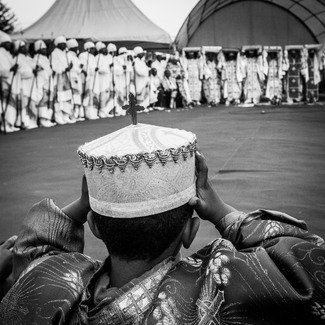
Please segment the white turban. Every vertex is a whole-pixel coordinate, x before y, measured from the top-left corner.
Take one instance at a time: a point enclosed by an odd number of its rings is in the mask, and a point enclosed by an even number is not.
[[[69,49],[73,48],[78,47],[78,42],[74,39],[70,39],[67,41],[67,45],[68,49]]]
[[[67,43],[66,40],[67,39],[63,36],[59,36],[55,39],[54,44],[56,46],[61,43]]]
[[[12,41],[9,35],[1,31],[0,32],[0,44],[4,43],[5,42],[12,42]]]
[[[97,52],[98,51],[101,49],[105,48],[105,44],[102,42],[97,42],[96,45]]]
[[[27,44],[23,41],[21,40],[17,40],[15,41],[14,42],[14,47],[15,51],[18,51],[20,47],[24,46],[25,45]]]
[[[95,44],[93,42],[89,41],[84,44],[84,49],[87,50],[93,47],[95,47]]]
[[[35,52],[40,51],[38,50],[43,49],[45,48],[46,50],[46,45],[44,41],[43,40],[39,40],[35,42],[34,45]]]
[[[134,52],[136,56],[137,55],[141,53],[144,53],[143,49],[141,48],[143,47],[137,46],[134,48]]]
[[[113,52],[117,51],[117,48],[115,44],[111,43],[110,42],[107,46],[108,53],[109,52]]]
[[[126,47],[121,47],[120,49],[119,47],[118,54],[120,54],[127,53],[128,51]]]

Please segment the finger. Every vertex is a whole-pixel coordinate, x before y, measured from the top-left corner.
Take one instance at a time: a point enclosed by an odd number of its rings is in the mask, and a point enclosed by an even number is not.
[[[15,235],[11,237],[4,242],[1,246],[1,248],[7,249],[11,249],[14,245],[16,241],[18,236],[16,235]]]
[[[193,207],[195,207],[196,206],[199,199],[199,198],[195,196],[196,197],[192,197],[189,201],[188,204]]]
[[[208,168],[206,164],[205,160],[202,154],[197,151],[196,154],[195,158],[196,158],[197,183],[197,187],[205,187],[207,182],[208,176]]]

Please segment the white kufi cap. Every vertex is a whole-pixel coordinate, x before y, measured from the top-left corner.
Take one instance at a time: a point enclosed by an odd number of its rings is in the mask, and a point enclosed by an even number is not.
[[[34,45],[35,52],[39,51],[41,49],[47,48],[45,42],[43,40],[39,40],[35,42]]]
[[[118,54],[120,54],[127,53],[128,51],[126,47],[121,47],[120,49],[119,47]]]
[[[143,217],[168,211],[186,204],[196,194],[195,177],[195,161],[196,137],[193,133],[177,129],[144,124],[137,124],[126,127],[79,147],[78,152],[81,162],[84,168],[88,186],[91,209],[100,215],[119,218],[128,218]]]
[[[24,46],[25,45],[27,44],[23,41],[21,40],[15,40],[14,43],[14,47],[15,51],[18,51],[20,47]]]
[[[109,52],[113,52],[117,51],[117,48],[115,44],[111,43],[110,42],[107,46],[108,53]]]
[[[4,43],[5,42],[12,42],[12,41],[9,35],[4,32],[0,31],[0,44]]]
[[[105,44],[102,42],[97,42],[96,45],[97,52],[98,51],[101,49],[105,48]]]
[[[144,53],[144,51],[142,47],[138,46],[137,45],[134,49],[135,56],[136,55],[137,55],[141,53]]]
[[[61,43],[67,43],[66,38],[63,36],[59,36],[55,39],[54,44],[56,46]]]
[[[93,42],[89,41],[84,44],[84,49],[87,50],[96,46],[95,45]]]
[[[70,39],[67,41],[67,45],[68,49],[74,48],[79,46],[77,41],[75,40],[77,39]]]

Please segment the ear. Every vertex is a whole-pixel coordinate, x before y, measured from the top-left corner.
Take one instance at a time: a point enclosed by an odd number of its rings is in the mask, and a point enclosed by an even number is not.
[[[182,241],[184,248],[188,249],[192,243],[199,229],[200,223],[200,219],[197,217],[191,217],[187,222],[184,227],[184,230],[182,236]]]
[[[90,211],[87,216],[87,220],[90,228],[92,232],[97,238],[101,239],[100,233],[99,233],[97,225],[94,220],[95,216],[93,212],[91,211]]]

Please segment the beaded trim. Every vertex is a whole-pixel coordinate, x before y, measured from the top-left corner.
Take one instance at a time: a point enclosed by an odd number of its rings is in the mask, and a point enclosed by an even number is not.
[[[114,173],[115,168],[118,167],[122,173],[124,172],[128,164],[131,164],[135,170],[138,170],[140,164],[144,161],[148,166],[150,168],[154,165],[157,160],[164,166],[167,162],[168,158],[172,158],[175,163],[177,163],[181,156],[185,162],[189,155],[191,158],[197,149],[197,142],[196,140],[192,143],[190,143],[186,146],[182,146],[176,149],[173,148],[165,150],[157,150],[153,152],[149,153],[141,153],[133,155],[125,155],[121,157],[115,156],[108,158],[101,156],[97,157],[88,155],[83,152],[81,148],[78,149],[78,153],[81,163],[85,168],[89,168],[91,171],[95,168],[101,172],[103,169],[107,169],[110,173]]]

